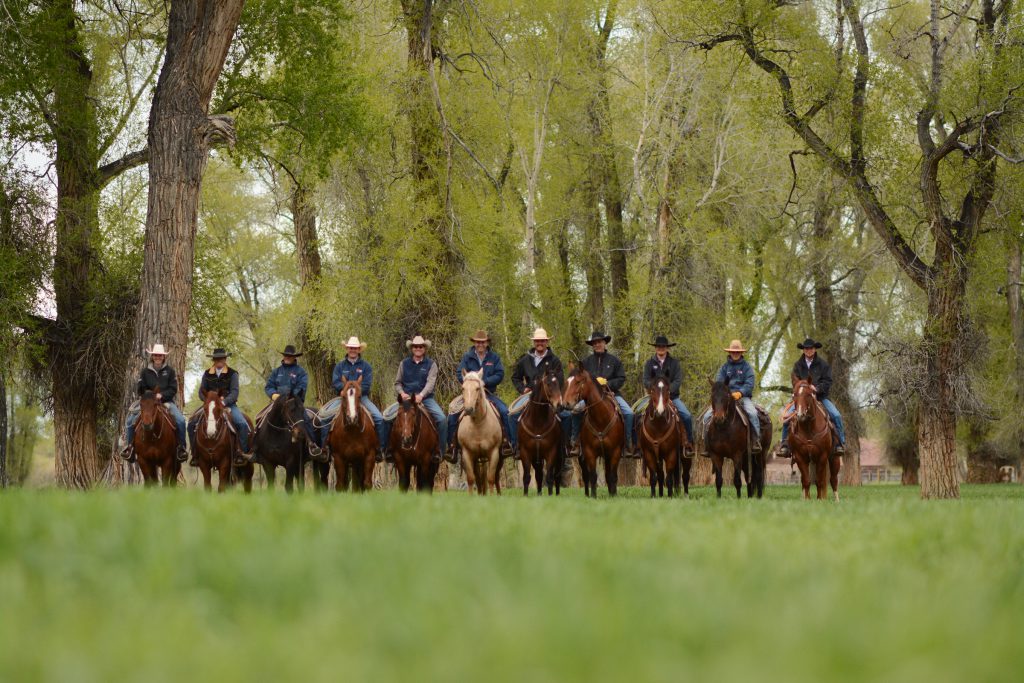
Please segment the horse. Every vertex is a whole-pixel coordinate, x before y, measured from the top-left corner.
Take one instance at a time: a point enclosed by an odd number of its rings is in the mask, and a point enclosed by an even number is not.
[[[416,491],[432,492],[438,466],[433,457],[439,446],[439,437],[430,417],[423,408],[412,400],[399,400],[399,408],[389,438],[389,448],[399,475],[399,488],[404,492],[409,490],[412,467],[416,469]]]
[[[561,484],[560,475],[565,456],[561,425],[558,414],[562,399],[558,375],[549,368],[534,378],[528,403],[520,416],[517,433],[519,457],[523,466],[523,484],[524,496],[528,496],[531,479],[531,466],[536,475],[537,494],[541,494],[542,486],[546,480],[549,495],[559,495]],[[545,467],[547,472],[545,480]]]
[[[771,443],[772,429],[770,419],[759,414],[762,452],[755,456],[748,447],[748,428],[739,414],[739,402],[733,398],[727,383],[711,381],[711,402],[712,418],[705,437],[705,448],[712,460],[715,473],[717,494],[720,499],[723,480],[722,467],[726,458],[732,460],[734,467],[733,483],[737,492],[737,498],[741,497],[741,471],[747,483],[748,498],[756,494],[759,499],[763,496],[766,463],[765,456]]]
[[[174,419],[151,390],[146,390],[140,400],[140,413],[133,441],[133,446],[146,487],[151,487],[162,481],[164,486],[175,487],[182,464],[176,459],[177,441]]]
[[[372,418],[361,406],[361,389],[359,381],[346,381],[340,393],[342,400],[340,413],[335,419],[327,438],[327,443],[336,471],[336,491],[348,490],[351,473],[351,490],[356,491],[364,491],[372,489],[372,479],[376,461],[377,438]]]
[[[229,409],[223,403],[223,395],[219,392],[207,391],[202,409],[202,416],[197,424],[193,449],[204,480],[204,488],[211,491],[211,470],[216,467],[218,474],[218,492],[224,492],[237,478],[241,479],[246,493],[251,492],[254,466],[250,463],[240,465],[233,462],[238,436],[231,430]]]
[[[255,459],[260,462],[267,478],[268,488],[274,488],[277,467],[283,467],[286,471],[285,490],[291,494],[296,477],[300,490],[304,489],[303,467],[307,458],[306,436],[302,422],[305,416],[305,409],[301,400],[293,395],[281,395],[268,406],[266,413],[253,435]],[[329,463],[314,463],[315,480],[318,488],[326,488],[330,467]]]
[[[816,477],[817,499],[827,499],[826,469],[835,500],[839,501],[838,486],[838,476],[841,465],[841,458],[833,452],[835,438],[833,434],[831,421],[812,389],[810,381],[791,376],[794,390],[793,401],[795,411],[789,431],[788,441],[792,455],[800,471],[804,498],[809,499],[810,478],[809,473],[809,464],[814,462]]]
[[[462,452],[462,464],[467,480],[467,489],[469,493],[487,494],[493,488],[500,496],[500,484],[497,480],[498,469],[501,461],[502,428],[498,411],[487,398],[481,371],[465,372],[463,379],[463,414],[459,421],[456,436]]]
[[[613,396],[602,388],[584,368],[570,365],[570,373],[567,379],[563,407],[571,410],[581,399],[585,404],[585,414],[579,436],[581,447],[581,464],[586,496],[597,498],[597,456],[604,458],[606,482],[610,496],[617,496],[617,471],[625,440],[625,426]]]
[[[682,461],[682,480],[684,495],[688,497],[688,489],[692,460],[680,455],[687,444],[686,433],[670,396],[669,381],[660,374],[654,378],[649,389],[650,400],[642,418],[638,440],[646,468],[650,474],[651,498],[655,497],[656,485],[659,498],[663,496],[666,482],[669,498],[677,494],[680,478],[680,461]]]

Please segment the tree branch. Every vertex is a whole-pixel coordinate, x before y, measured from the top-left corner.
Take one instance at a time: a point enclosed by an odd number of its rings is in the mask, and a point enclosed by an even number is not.
[[[111,181],[123,172],[149,162],[149,150],[148,146],[142,149],[132,152],[114,161],[100,166],[98,170],[99,182],[100,188],[104,187]]]

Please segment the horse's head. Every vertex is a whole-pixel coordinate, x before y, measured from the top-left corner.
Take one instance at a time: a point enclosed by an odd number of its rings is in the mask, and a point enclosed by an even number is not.
[[[215,438],[218,424],[225,408],[223,400],[223,394],[219,392],[208,391],[204,396],[203,413],[206,435],[210,438]]]
[[[557,409],[562,403],[563,398],[561,388],[557,374],[548,367],[543,373],[537,375],[534,379],[532,387],[532,400],[536,402],[545,402]]]
[[[477,410],[481,399],[483,398],[485,391],[482,378],[483,374],[482,370],[475,372],[468,372],[464,374],[462,387],[463,391],[464,413],[468,416],[473,416]]]
[[[151,390],[146,390],[140,399],[140,412],[139,423],[145,432],[152,432],[156,424],[158,401],[155,393]]]
[[[793,383],[793,401],[795,412],[795,419],[799,422],[805,422],[813,419],[814,413],[814,405],[816,401],[816,396],[809,379],[801,379],[793,375],[791,379]]]
[[[735,400],[730,392],[728,384],[724,382],[711,381],[711,403],[713,420],[719,424],[725,421],[729,414],[734,410]]]
[[[304,438],[305,434],[302,426],[305,416],[303,403],[295,395],[290,394],[279,396],[275,403],[275,408],[281,415],[287,424],[291,434],[291,443],[297,443]]]
[[[649,390],[650,401],[649,406],[649,410],[653,410],[657,416],[664,416],[669,409],[671,404],[670,391],[670,383],[663,373],[658,373],[652,380]]]
[[[593,397],[593,392],[596,391],[596,385],[591,375],[581,366],[569,365],[570,371],[566,381],[566,387],[563,396],[562,407],[567,410],[572,410],[575,405],[581,400],[585,400],[589,397]]]
[[[419,411],[414,401],[399,399],[400,407],[394,422],[393,430],[399,435],[402,448],[407,449],[412,448],[416,439],[419,422],[418,417]]]
[[[342,406],[343,422],[345,426],[358,426],[360,423],[360,413],[361,387],[359,382],[354,380],[349,380],[345,382],[340,394],[342,398]]]

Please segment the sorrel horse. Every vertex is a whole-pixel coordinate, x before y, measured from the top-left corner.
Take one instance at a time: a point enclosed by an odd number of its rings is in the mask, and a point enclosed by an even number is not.
[[[733,398],[727,383],[711,382],[711,398],[712,418],[705,437],[705,448],[712,460],[715,473],[717,494],[720,498],[723,481],[722,467],[726,458],[732,460],[734,467],[733,483],[737,492],[737,498],[741,497],[741,472],[747,483],[748,498],[756,494],[759,499],[763,495],[765,475],[765,455],[768,451],[772,436],[772,422],[765,416],[759,414],[762,450],[760,454],[753,454],[749,447],[748,428],[739,414],[739,403]]]
[[[542,486],[546,481],[549,495],[560,494],[561,479],[560,475],[565,456],[561,425],[557,415],[563,398],[557,374],[549,368],[533,379],[529,400],[520,417],[517,432],[519,457],[523,466],[523,478],[524,496],[528,496],[531,479],[531,466],[535,473],[537,493],[541,494]]]
[[[484,371],[466,372],[463,378],[463,415],[458,424],[456,437],[462,451],[462,463],[467,481],[467,489],[470,494],[476,493],[485,495],[492,489],[500,496],[500,485],[497,480],[498,469],[501,461],[501,449],[503,434],[500,418],[497,410],[487,398],[482,376]]]
[[[146,390],[140,400],[140,413],[133,440],[134,451],[146,486],[154,486],[162,480],[164,486],[175,487],[182,464],[176,459],[177,443],[175,424],[173,418],[156,397],[154,392]]]
[[[283,467],[286,472],[285,490],[291,494],[297,477],[300,490],[304,489],[303,467],[308,458],[306,436],[302,423],[305,413],[302,401],[291,395],[281,395],[270,404],[265,415],[254,434],[254,451],[256,458],[261,464],[267,479],[268,488],[272,489],[275,482],[277,467]],[[329,463],[314,463],[314,477],[318,488],[326,488],[329,471]]]
[[[389,438],[389,448],[399,475],[399,487],[404,492],[409,490],[412,471],[415,467],[417,491],[432,492],[438,466],[433,457],[439,446],[439,437],[432,420],[422,407],[411,400],[399,400],[399,408]]]
[[[372,489],[372,479],[376,461],[377,438],[372,418],[361,405],[361,389],[359,381],[346,381],[340,393],[342,401],[340,413],[335,419],[327,438],[330,453],[336,470],[336,491],[348,490],[351,477],[351,490],[360,492]]]
[[[216,468],[218,472],[218,492],[223,492],[239,478],[246,493],[251,492],[254,467],[251,463],[239,465],[234,462],[238,437],[230,427],[230,411],[224,403],[220,392],[207,391],[202,409],[202,414],[196,426],[195,440],[192,445],[199,468],[202,472],[205,490],[211,490],[212,486],[211,477],[212,469]],[[250,422],[250,434],[252,430]]]
[[[597,498],[597,456],[604,458],[606,484],[611,497],[617,495],[617,471],[624,444],[625,434],[624,421],[619,413],[614,397],[603,389],[585,369],[570,364],[570,372],[567,378],[563,406],[571,410],[581,399],[585,404],[585,413],[579,436],[581,448],[581,466],[586,496]]]
[[[838,476],[841,465],[841,458],[832,451],[835,444],[831,421],[824,408],[818,400],[809,380],[792,376],[794,390],[793,401],[795,410],[788,434],[788,441],[792,455],[800,471],[804,498],[809,499],[810,478],[809,467],[812,462],[815,468],[817,495],[818,500],[827,498],[827,490],[826,475],[833,492],[835,501],[839,501],[838,486]]]
[[[686,444],[686,433],[670,396],[670,382],[660,373],[652,381],[649,391],[650,400],[641,420],[639,443],[645,465],[650,475],[651,498],[655,497],[656,485],[659,498],[663,495],[667,484],[669,498],[675,496],[679,488],[681,466],[684,495],[688,496],[688,489],[692,460],[680,456]]]

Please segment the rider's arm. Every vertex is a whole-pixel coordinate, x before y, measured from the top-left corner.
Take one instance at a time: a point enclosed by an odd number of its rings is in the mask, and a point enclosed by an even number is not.
[[[670,378],[670,394],[679,394],[681,390],[682,377],[681,364],[677,359],[676,362],[671,364]]]
[[[161,401],[167,403],[173,402],[178,390],[178,382],[175,370],[168,366],[168,371],[169,379],[167,388],[160,391],[161,395]]]
[[[607,386],[614,392],[618,392],[624,384],[626,379],[623,365],[617,358],[615,366],[612,370],[611,376],[607,378]]]
[[[433,393],[438,372],[438,363],[432,363],[423,389],[420,393],[420,397],[424,397],[432,393]]]
[[[236,404],[239,396],[239,376],[237,372],[231,373],[229,389],[228,393],[224,398],[224,403],[229,407]]]
[[[361,394],[369,399],[371,390],[373,374],[372,367],[368,362],[364,362],[364,370],[361,382]]]

